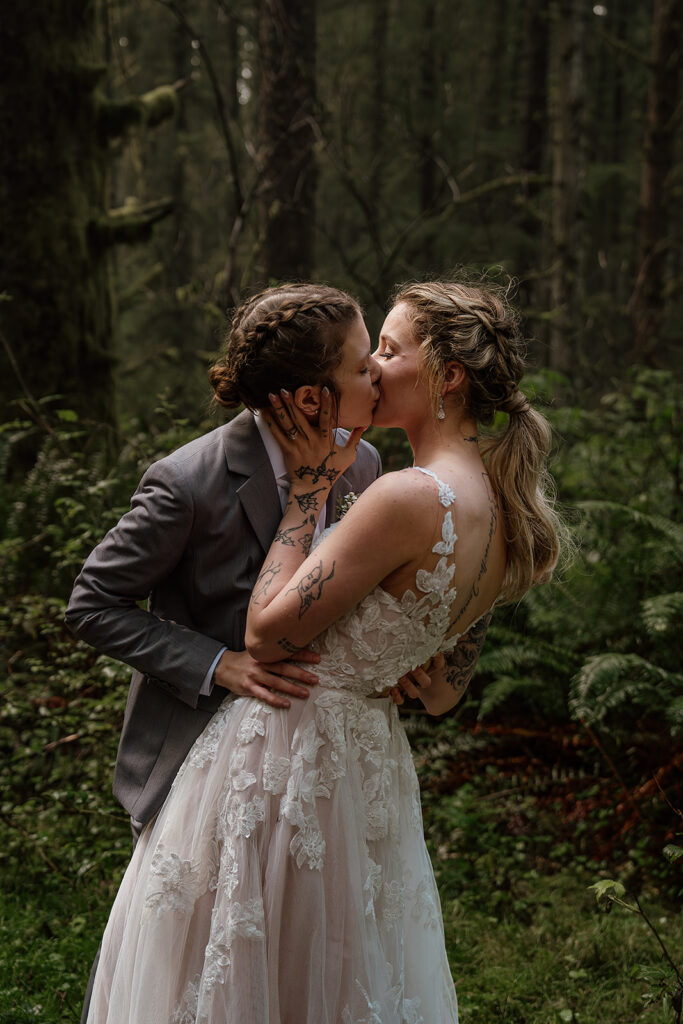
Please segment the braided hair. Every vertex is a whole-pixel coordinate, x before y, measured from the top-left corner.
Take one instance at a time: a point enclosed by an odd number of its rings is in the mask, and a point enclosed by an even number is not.
[[[327,386],[335,401],[339,398],[333,374],[342,361],[344,341],[349,327],[362,312],[356,300],[338,289],[323,284],[285,284],[259,292],[235,311],[227,334],[225,355],[210,369],[209,378],[214,391],[214,401],[229,409],[243,403],[253,410],[271,407],[268,394],[284,387],[292,393],[302,385]]]
[[[519,385],[525,369],[526,352],[517,313],[510,305],[506,290],[488,285],[439,281],[402,285],[394,295],[394,304],[406,304],[420,350],[432,401],[432,412],[435,418],[449,362],[458,362],[465,372],[465,380],[458,397],[465,413],[484,425],[492,425],[496,411],[508,413],[508,425],[502,432],[481,438],[480,449],[490,479],[502,507],[508,551],[508,562],[503,591],[506,600],[519,600],[532,585],[548,581],[557,562],[566,530],[554,509],[552,481],[545,466],[551,443],[551,430],[546,418],[533,408]]]

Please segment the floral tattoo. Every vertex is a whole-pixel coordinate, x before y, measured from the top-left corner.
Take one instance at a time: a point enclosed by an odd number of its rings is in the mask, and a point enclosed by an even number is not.
[[[314,491],[304,493],[300,495],[295,493],[293,497],[296,501],[301,512],[306,513],[318,510],[319,506],[318,500],[316,496],[326,490],[326,488],[321,488]]]
[[[320,479],[324,479],[333,484],[340,472],[332,468],[328,468],[326,464],[328,460],[333,453],[329,453],[323,460],[319,466],[313,467],[306,465],[300,467],[295,471],[295,475],[300,481],[309,476],[313,477],[311,483],[316,484]]]

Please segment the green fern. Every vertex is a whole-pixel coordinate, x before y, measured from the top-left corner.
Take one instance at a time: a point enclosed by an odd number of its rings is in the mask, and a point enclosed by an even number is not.
[[[515,674],[513,675],[499,675],[490,683],[486,686],[479,705],[478,716],[479,721],[513,700],[530,704],[545,714],[557,712],[557,705],[561,703],[561,695],[557,693],[552,694],[549,690],[548,683],[543,678],[524,675]]]
[[[673,701],[683,697],[683,674],[670,672],[633,653],[608,653],[589,657],[573,680],[570,698],[570,708],[576,716],[591,724],[601,721],[612,711],[623,706],[631,712],[635,707],[648,712],[666,715]]]
[[[680,628],[680,624],[683,620],[683,592],[664,593],[647,599],[642,603],[642,616],[645,626],[651,633],[660,635],[669,633]]]
[[[683,526],[660,514],[646,512],[618,502],[597,500],[580,501],[576,506],[588,516],[612,519],[642,530],[646,533],[649,542],[665,543],[669,551],[675,555],[679,561],[683,562]]]

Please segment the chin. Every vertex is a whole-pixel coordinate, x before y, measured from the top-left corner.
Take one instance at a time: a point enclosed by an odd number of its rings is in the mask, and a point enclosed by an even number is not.
[[[386,420],[384,415],[384,411],[379,405],[375,410],[373,414],[372,421],[373,426],[383,427],[391,425]]]

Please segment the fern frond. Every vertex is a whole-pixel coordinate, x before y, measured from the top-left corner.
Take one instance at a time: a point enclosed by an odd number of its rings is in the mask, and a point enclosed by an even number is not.
[[[533,704],[541,706],[545,709],[557,711],[558,706],[566,706],[562,692],[550,687],[547,680],[520,675],[501,675],[486,686],[481,697],[478,715],[478,720],[482,719],[507,702],[512,698],[526,700]]]
[[[671,673],[635,654],[607,653],[588,658],[572,682],[572,691],[569,702],[572,713],[590,723],[601,721],[608,713],[621,705],[626,705],[629,711],[635,706],[659,712],[671,702],[673,696],[678,696],[683,690],[683,674]]]
[[[565,675],[573,666],[567,664],[568,661],[577,661],[570,653],[549,643],[545,643],[535,638],[526,642],[522,639],[516,644],[509,644],[501,646],[493,646],[487,651],[485,646],[479,661],[478,670],[482,673],[489,673],[495,675],[509,675],[522,669],[539,668],[546,668]]]
[[[679,559],[683,560],[683,526],[664,516],[645,512],[617,502],[594,500],[586,500],[578,503],[577,507],[589,517],[613,517],[655,533],[668,544],[671,550]]]
[[[647,629],[653,633],[662,634],[678,627],[683,618],[683,592],[674,592],[666,594],[660,594],[645,600],[642,604],[642,618]]]
[[[683,730],[683,695],[671,701],[668,705],[665,711],[665,717],[675,731]]]

